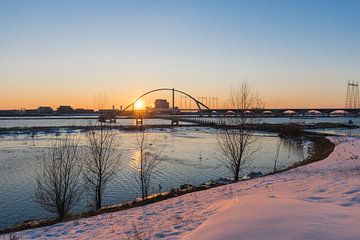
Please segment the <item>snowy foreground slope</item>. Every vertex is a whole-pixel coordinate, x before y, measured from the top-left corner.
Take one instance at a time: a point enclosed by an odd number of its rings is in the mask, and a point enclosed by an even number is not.
[[[23,239],[136,239],[134,235],[140,236],[140,239],[192,239],[196,240],[227,239],[353,239],[360,240],[360,156],[360,139],[332,138],[336,145],[335,151],[325,160],[275,175],[251,180],[190,194],[145,206],[115,213],[105,214],[98,216],[18,233],[14,234]]]

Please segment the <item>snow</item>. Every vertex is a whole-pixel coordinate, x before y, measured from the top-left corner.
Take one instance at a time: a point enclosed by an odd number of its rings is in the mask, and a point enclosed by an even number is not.
[[[360,139],[344,138],[331,138],[337,144],[334,151],[327,159],[278,174],[219,187],[200,192],[193,193],[145,206],[114,213],[103,214],[98,216],[15,233],[20,239],[132,239],[136,235],[143,239],[184,239],[188,240],[257,239],[360,239],[360,143]]]

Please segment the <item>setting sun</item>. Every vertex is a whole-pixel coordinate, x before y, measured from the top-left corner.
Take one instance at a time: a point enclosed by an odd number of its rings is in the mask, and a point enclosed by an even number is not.
[[[142,100],[137,100],[134,105],[134,109],[136,110],[140,110],[144,109],[144,104]]]

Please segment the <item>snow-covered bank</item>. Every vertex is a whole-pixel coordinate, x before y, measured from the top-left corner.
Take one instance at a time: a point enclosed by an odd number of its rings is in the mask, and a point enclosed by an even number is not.
[[[333,140],[337,145],[333,153],[325,160],[274,175],[193,193],[142,207],[127,210],[64,223],[60,223],[53,226],[30,230],[14,234],[24,239],[66,239],[70,238],[91,239],[137,239],[132,237],[136,235],[143,239],[228,239],[360,239],[360,187],[360,140],[335,138]]]

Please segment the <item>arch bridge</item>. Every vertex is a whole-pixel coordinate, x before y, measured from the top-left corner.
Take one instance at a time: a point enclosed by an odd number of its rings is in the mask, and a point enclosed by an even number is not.
[[[226,108],[222,109],[211,109],[202,102],[197,99],[188,93],[174,88],[158,88],[144,93],[138,97],[131,103],[123,109],[121,111],[120,115],[126,114],[128,113],[132,115],[134,111],[134,107],[135,103],[144,97],[155,92],[165,91],[172,93],[172,110],[176,109],[175,108],[175,93],[181,94],[189,98],[195,103],[198,110],[197,112],[187,113],[188,114],[197,116],[198,115],[202,116],[206,115],[210,116],[222,115],[226,116],[227,115],[252,115],[264,117],[276,117],[299,116],[320,116],[327,117],[337,115],[343,115],[360,116],[360,108],[354,108],[351,109],[347,108],[297,108],[293,109],[285,108],[276,108],[254,109],[243,110],[237,109]],[[181,110],[176,112],[172,111],[173,114],[180,113],[182,109],[178,109]]]
[[[172,110],[176,109],[175,108],[175,93],[179,93],[188,97],[194,101],[199,111],[204,109],[209,110],[211,109],[203,103],[198,100],[189,94],[183,91],[173,88],[159,88],[147,92],[141,95],[133,101],[133,102],[123,109],[123,111],[129,110],[131,107],[131,112],[132,110],[133,112],[135,103],[145,96],[155,92],[164,91],[170,91],[172,94]]]

